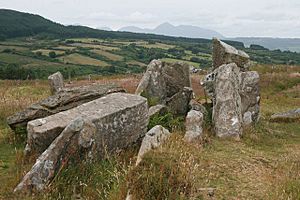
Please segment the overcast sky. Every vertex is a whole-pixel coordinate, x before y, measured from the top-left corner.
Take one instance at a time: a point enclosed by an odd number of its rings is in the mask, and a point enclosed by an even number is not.
[[[38,14],[57,22],[64,24],[76,24],[85,25],[96,28],[97,27],[107,26],[113,29],[117,29],[124,26],[132,25],[144,28],[152,28],[164,22],[169,22],[175,25],[194,25],[215,30],[228,37],[245,36],[261,36],[284,37],[295,37],[300,38],[300,0],[0,0],[0,7],[12,9]]]

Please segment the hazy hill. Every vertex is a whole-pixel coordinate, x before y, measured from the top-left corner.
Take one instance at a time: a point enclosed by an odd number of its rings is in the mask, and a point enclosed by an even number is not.
[[[153,29],[143,29],[138,27],[132,26],[122,27],[124,28],[119,29],[119,31],[133,32],[138,33],[149,33],[163,35],[179,37],[198,38],[205,38],[210,39],[214,37],[223,38],[224,38],[224,36],[217,32],[212,30],[200,28],[200,27],[188,25],[183,25],[175,26],[169,23],[164,23],[160,25]]]
[[[229,38],[232,40],[243,42],[246,46],[250,46],[251,44],[255,44],[263,46],[271,50],[279,49],[282,50],[287,50],[295,52],[300,52],[300,38],[277,38],[259,37],[241,37],[237,38]]]

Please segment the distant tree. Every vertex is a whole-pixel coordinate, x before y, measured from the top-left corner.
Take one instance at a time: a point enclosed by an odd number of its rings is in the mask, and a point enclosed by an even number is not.
[[[37,56],[42,56],[42,52],[38,51],[35,53]]]
[[[56,53],[54,51],[50,51],[49,54],[50,59],[51,58],[55,58],[56,57]]]

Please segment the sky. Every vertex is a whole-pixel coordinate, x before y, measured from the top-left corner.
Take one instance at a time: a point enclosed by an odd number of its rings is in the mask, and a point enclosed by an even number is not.
[[[0,0],[0,8],[12,9],[37,14],[54,21],[67,25],[84,25],[96,28],[106,26],[116,30],[125,26],[137,26],[143,28],[153,28],[162,23],[167,22],[177,25],[193,25],[214,30],[219,32],[227,37],[238,37],[242,36],[249,37],[257,36],[262,37],[289,37],[300,38],[300,0]]]

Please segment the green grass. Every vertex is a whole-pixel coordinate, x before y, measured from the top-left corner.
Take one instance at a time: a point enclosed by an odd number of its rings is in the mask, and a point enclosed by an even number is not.
[[[104,61],[99,60],[85,56],[81,55],[77,53],[74,54],[71,54],[67,56],[59,57],[59,61],[60,60],[65,63],[77,64],[82,65],[87,65],[98,66],[105,67],[110,65]]]
[[[169,58],[162,58],[164,59],[160,59],[166,62],[172,62],[170,63],[179,62],[183,62],[193,66],[199,66],[199,63],[197,63],[189,61],[177,59]]]

